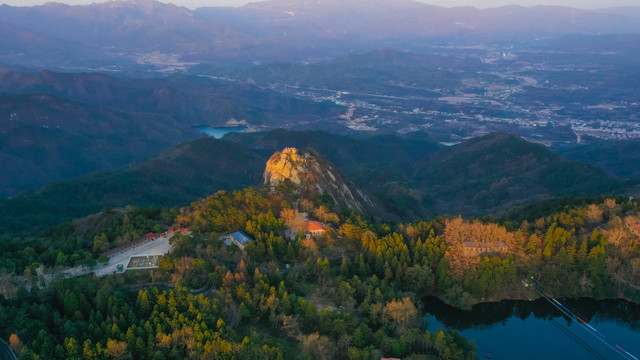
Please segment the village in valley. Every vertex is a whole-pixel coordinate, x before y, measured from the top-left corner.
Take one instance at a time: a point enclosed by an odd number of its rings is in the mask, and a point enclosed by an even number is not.
[[[354,73],[349,59],[340,59],[334,62],[305,65],[319,72],[328,71],[332,76],[354,77],[358,80],[341,86],[330,78],[310,77],[306,71],[290,75],[291,81],[269,77],[270,67],[252,69],[248,76],[241,73],[211,75],[217,79],[229,82],[249,82],[254,85],[299,98],[319,102],[330,102],[345,108],[344,114],[337,119],[324,119],[320,122],[295,124],[296,128],[333,128],[336,124],[357,132],[392,132],[403,134],[422,131],[442,142],[458,141],[498,131],[506,131],[518,134],[528,140],[550,146],[571,143],[586,143],[591,139],[622,140],[640,138],[640,124],[638,117],[640,106],[631,89],[616,86],[620,76],[607,60],[612,54],[595,49],[586,57],[534,44],[504,46],[497,43],[476,47],[470,53],[467,47],[445,46],[431,48],[433,58],[412,54],[419,59],[406,72],[420,72],[427,80],[404,74],[402,69],[395,68],[389,69],[378,53],[360,55],[359,61],[370,57],[368,66],[383,72],[389,71],[398,73],[397,77],[366,78],[360,74]],[[400,62],[404,55],[400,53],[382,53]],[[478,61],[458,64],[461,54]],[[445,68],[441,62],[448,58],[452,64]],[[437,70],[441,73],[433,79],[428,78]],[[256,73],[261,74],[261,81],[253,77]]]

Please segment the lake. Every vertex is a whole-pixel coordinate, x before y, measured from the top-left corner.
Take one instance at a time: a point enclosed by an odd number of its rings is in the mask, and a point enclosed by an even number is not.
[[[498,303],[477,304],[471,311],[463,311],[448,306],[436,298],[430,297],[424,300],[424,307],[428,321],[427,329],[432,332],[438,328],[454,329],[469,340],[475,340],[479,358],[504,359],[633,359],[640,355],[640,306],[621,300],[609,300],[597,301],[592,299],[560,300],[560,302],[605,337],[596,336],[584,325],[565,316],[545,299],[533,301],[505,301]],[[617,345],[630,354],[625,354]]]
[[[225,135],[229,133],[237,133],[245,131],[248,128],[243,126],[225,127],[212,127],[208,125],[198,125],[193,127],[200,132],[218,139],[222,138]]]

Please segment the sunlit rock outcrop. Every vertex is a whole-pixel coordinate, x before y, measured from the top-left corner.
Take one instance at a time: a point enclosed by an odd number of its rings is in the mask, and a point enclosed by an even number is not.
[[[285,148],[282,152],[277,152],[268,160],[264,174],[264,184],[273,188],[287,180],[296,185],[298,189],[303,195],[314,193],[330,196],[337,205],[361,213],[369,213],[377,207],[370,197],[358,189],[328,162],[314,151],[302,152],[294,148]]]

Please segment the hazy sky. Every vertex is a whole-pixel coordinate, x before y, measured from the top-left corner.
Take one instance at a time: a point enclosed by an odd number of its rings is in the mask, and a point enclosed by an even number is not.
[[[526,6],[531,6],[540,4],[545,5],[557,5],[574,7],[579,8],[601,8],[617,6],[640,6],[640,0],[417,0],[435,5],[446,6],[464,6],[468,5],[481,8],[493,7],[514,4]],[[163,2],[169,2],[190,8],[194,8],[206,6],[239,6],[251,2],[247,0],[160,0]],[[17,6],[29,6],[42,4],[51,0],[0,0],[1,3]],[[59,2],[70,4],[86,4],[94,2],[104,2],[100,0],[56,0]]]

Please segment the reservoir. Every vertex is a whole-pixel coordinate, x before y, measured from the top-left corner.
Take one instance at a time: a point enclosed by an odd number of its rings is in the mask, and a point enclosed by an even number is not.
[[[243,132],[248,128],[243,126],[223,127],[212,127],[208,125],[199,125],[193,127],[200,132],[218,139],[222,138],[225,135],[229,133],[238,133]]]
[[[429,297],[424,300],[424,309],[428,321],[427,330],[432,332],[439,328],[456,330],[469,340],[475,340],[479,359],[522,359],[623,359],[634,360],[640,356],[640,306],[622,300],[560,299],[561,303],[591,326],[597,333],[589,329],[586,325],[569,318],[545,299],[533,301],[505,301],[498,303],[488,303],[475,305],[470,312],[449,307],[437,298]]]

